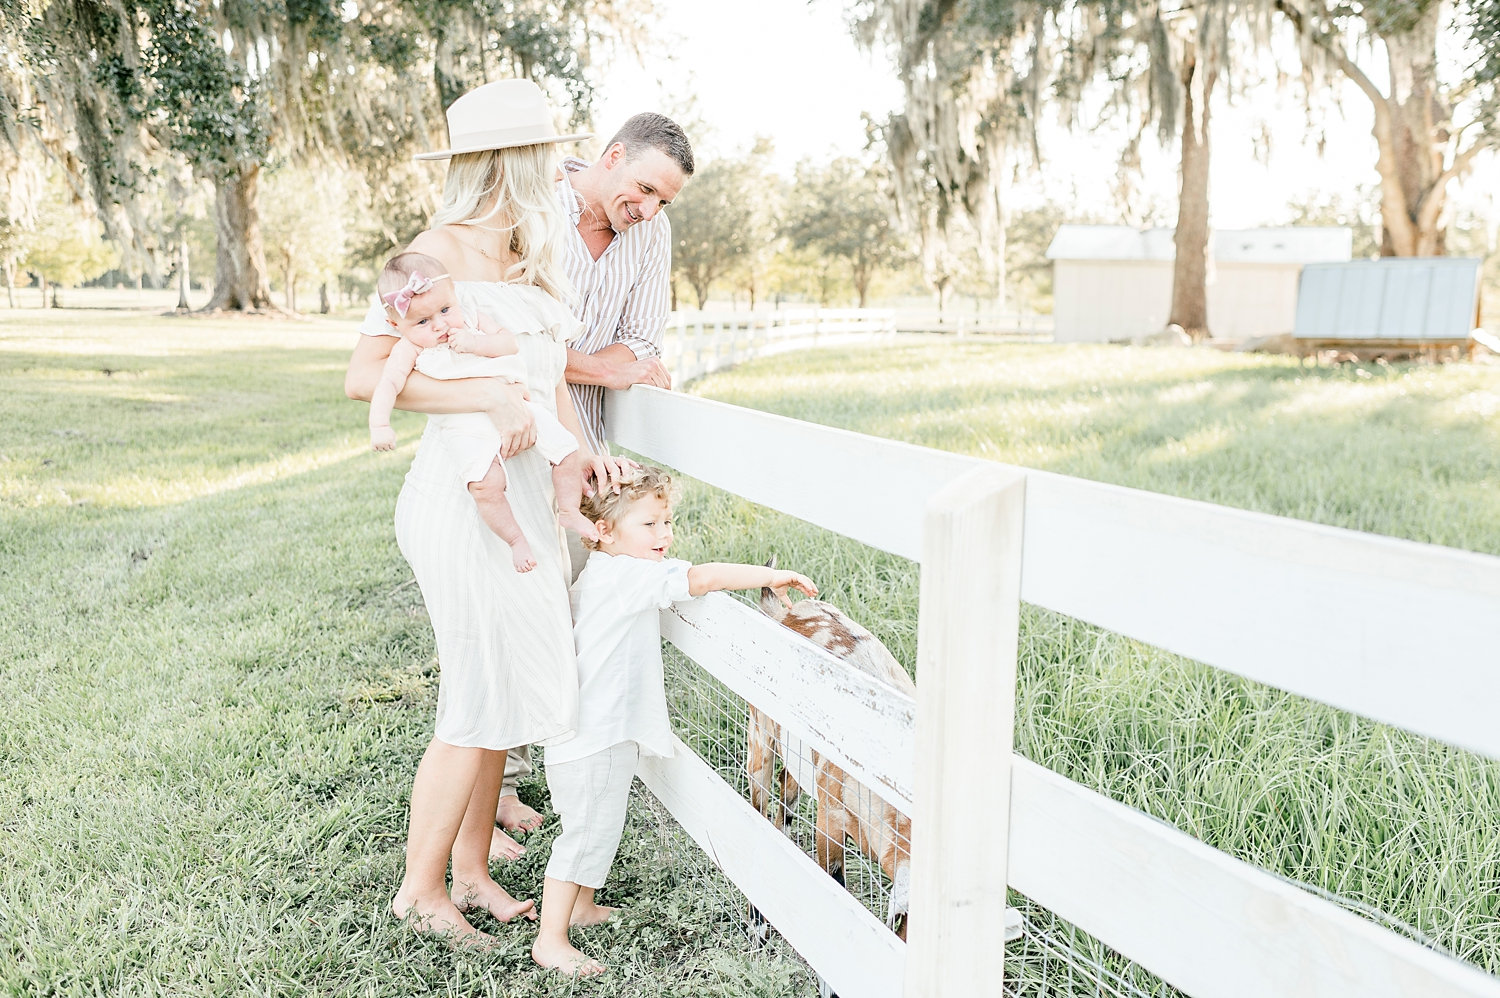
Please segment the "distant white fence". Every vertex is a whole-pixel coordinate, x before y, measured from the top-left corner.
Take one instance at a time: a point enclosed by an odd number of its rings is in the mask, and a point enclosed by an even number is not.
[[[1493,623],[1500,618],[1500,558],[1380,537],[986,462],[646,388],[608,396],[608,422],[614,442],[723,489],[921,563],[918,702],[873,681],[728,596],[714,595],[663,613],[663,634],[703,668],[913,818],[910,936],[904,944],[682,744],[677,757],[643,766],[643,780],[719,867],[830,985],[844,997],[999,995],[1006,883],[1180,989],[1194,996],[1500,996],[1500,980],[1379,926],[1011,753],[1018,604],[1022,599],[1251,679],[1498,758],[1500,685]],[[850,483],[864,480],[878,467],[882,486],[848,500]]]
[[[666,326],[663,341],[663,357],[677,384],[756,357],[807,347],[844,344],[860,340],[890,336],[895,333],[894,313],[887,309],[845,309],[785,308],[773,310],[738,312],[673,312]]]
[[[1018,310],[973,310],[959,307],[939,313],[934,309],[916,309],[904,308],[895,310],[895,327],[900,332],[952,334],[961,337],[969,335],[991,335],[1046,340],[1052,337],[1054,330],[1054,315]]]

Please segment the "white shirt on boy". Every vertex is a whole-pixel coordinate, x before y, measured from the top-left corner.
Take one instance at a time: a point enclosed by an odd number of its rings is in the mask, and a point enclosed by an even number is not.
[[[688,580],[689,562],[676,559],[651,560],[593,551],[570,591],[580,688],[577,736],[547,747],[547,763],[574,761],[628,740],[639,743],[642,756],[672,756],[673,745],[666,703],[660,641],[659,611],[676,602],[691,599]]]

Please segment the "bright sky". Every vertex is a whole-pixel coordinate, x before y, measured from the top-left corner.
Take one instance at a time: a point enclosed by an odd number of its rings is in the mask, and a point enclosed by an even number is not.
[[[776,170],[787,175],[801,158],[825,161],[835,155],[865,155],[864,111],[880,119],[903,103],[892,62],[884,53],[872,54],[857,47],[846,25],[843,0],[765,0],[732,4],[716,0],[655,0],[661,16],[643,67],[621,58],[605,78],[595,117],[605,133],[639,110],[656,110],[690,121],[695,115],[709,126],[690,135],[700,159],[743,153],[762,134],[774,140]],[[1286,202],[1316,191],[1349,191],[1355,184],[1376,185],[1370,104],[1350,83],[1342,100],[1342,114],[1330,113],[1323,129],[1314,132],[1296,98],[1268,91],[1215,108],[1211,186],[1211,221],[1220,229],[1284,222]],[[1044,168],[1040,177],[1023,172],[1014,204],[1041,198],[1114,214],[1121,134],[1078,135],[1051,129],[1043,135]],[[1175,219],[1177,172],[1175,149],[1143,148],[1143,170],[1134,204],[1156,204],[1167,225]],[[1454,194],[1460,199],[1492,196],[1500,170],[1492,157]]]

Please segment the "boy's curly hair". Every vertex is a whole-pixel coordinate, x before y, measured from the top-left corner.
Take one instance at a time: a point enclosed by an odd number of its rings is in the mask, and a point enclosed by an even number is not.
[[[671,475],[660,468],[642,465],[621,482],[619,493],[604,488],[591,496],[585,495],[580,501],[580,511],[591,522],[603,520],[613,525],[624,515],[635,502],[648,496],[656,496],[674,505],[680,493]],[[582,543],[591,551],[599,549],[599,542],[583,538]]]

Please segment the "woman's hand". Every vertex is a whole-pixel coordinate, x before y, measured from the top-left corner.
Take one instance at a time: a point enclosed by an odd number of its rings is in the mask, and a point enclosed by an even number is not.
[[[485,411],[499,432],[501,439],[500,457],[508,459],[533,446],[536,440],[536,429],[534,417],[522,404],[528,396],[524,385],[506,383],[499,386],[494,401]]]
[[[584,484],[585,493],[590,496],[603,489],[608,489],[618,492],[622,481],[628,477],[631,470],[640,467],[638,463],[628,458],[607,454],[605,455],[592,455],[588,458]],[[596,483],[590,485],[590,478]]]
[[[789,588],[794,588],[801,592],[805,597],[813,598],[817,596],[818,590],[815,584],[808,578],[798,573],[781,570],[772,570],[768,585],[779,599],[789,608],[793,605],[788,595]]]

